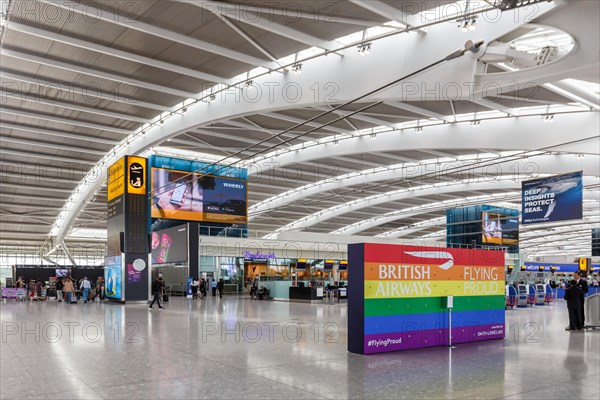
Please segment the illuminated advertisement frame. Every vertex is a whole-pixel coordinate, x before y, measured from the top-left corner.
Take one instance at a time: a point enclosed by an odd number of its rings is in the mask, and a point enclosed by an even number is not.
[[[247,224],[248,220],[247,214],[248,194],[247,180],[236,178],[186,172],[179,170],[153,167],[150,171],[152,193],[150,205],[152,218],[158,218],[187,221],[191,221],[238,224]],[[201,182],[206,180],[214,182],[216,189],[207,189],[203,187]],[[170,173],[179,176],[174,179],[170,179]]]

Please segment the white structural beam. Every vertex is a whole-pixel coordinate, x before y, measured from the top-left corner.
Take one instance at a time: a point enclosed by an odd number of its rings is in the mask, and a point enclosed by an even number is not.
[[[70,11],[86,15],[94,19],[99,19],[131,29],[136,30],[157,37],[165,39],[237,61],[243,62],[255,66],[262,66],[268,68],[273,67],[268,62],[250,55],[185,35],[142,22],[137,20],[133,21],[129,18],[125,18],[121,15],[117,15],[106,10],[97,9],[88,5],[77,4],[71,1],[51,0],[40,0],[40,1],[66,9]],[[202,79],[217,83],[225,81],[227,79],[210,74],[200,73],[206,77]]]
[[[128,135],[132,132],[128,130],[120,128],[77,120],[43,114],[39,114],[34,112],[4,107],[0,111],[0,112],[8,114],[20,116],[22,117],[38,119],[46,121],[50,121],[79,127],[83,127],[117,133],[124,135]]]
[[[277,119],[297,124],[305,122],[304,119],[294,117],[275,112],[268,112],[261,114],[264,116],[271,117],[269,118]],[[339,128],[330,125],[322,128],[325,131],[329,131],[334,132],[340,134],[347,134],[349,131]],[[322,126],[322,123],[313,122],[309,122],[304,124],[306,126],[317,128]]]
[[[46,128],[40,128],[28,126],[2,121],[0,128],[8,129],[26,132],[37,133],[43,135],[59,137],[74,140],[88,141],[89,142],[108,145],[114,146],[114,145],[118,144],[118,141],[106,139],[90,136],[86,136],[82,135],[72,132],[65,132],[57,131]]]
[[[249,35],[241,29],[236,25],[232,21],[220,14],[216,14],[217,18],[218,17],[234,31],[248,42],[254,47],[270,59],[279,66],[283,66],[275,57],[255,40]]]
[[[515,191],[499,193],[488,195],[473,196],[457,198],[429,204],[425,204],[376,216],[347,226],[330,233],[335,234],[353,234],[387,223],[400,219],[435,211],[442,211],[448,208],[478,204],[490,203],[495,204],[499,202],[514,201],[519,201],[522,193]],[[600,198],[600,193],[594,189],[584,191],[585,199],[592,200]],[[585,179],[594,179],[598,179],[589,177]]]
[[[475,98],[471,100],[476,104],[480,105],[491,110],[499,111],[511,116],[518,116],[519,112],[517,109],[506,107],[498,103],[486,98]]]
[[[2,152],[3,155],[10,155],[22,157],[29,160],[33,158],[37,158],[42,159],[54,161],[61,161],[66,163],[81,164],[87,163],[87,165],[93,164],[93,161],[77,159],[75,159],[72,157],[66,157],[60,156],[53,154],[45,154],[35,153],[24,151],[10,150],[3,147]]]
[[[145,134],[133,136],[129,145],[117,147],[98,163],[90,173],[103,175],[95,181],[83,180],[55,221],[55,227],[50,233],[55,245],[63,239],[87,201],[105,180],[105,165],[110,165],[124,155],[145,154],[146,149],[153,147],[168,139],[197,128],[228,119],[268,112],[274,112],[288,108],[308,108],[327,104],[326,99],[315,97],[314,83],[336,82],[339,89],[335,95],[338,104],[352,100],[445,58],[456,49],[464,46],[465,36],[451,24],[437,24],[430,27],[427,35],[417,42],[414,35],[395,35],[377,40],[377,52],[372,52],[369,57],[362,57],[355,51],[344,52],[344,58],[321,56],[304,62],[303,73],[292,76],[288,74],[266,75],[253,79],[254,83],[262,87],[264,95],[258,98],[228,101],[225,95],[217,96],[218,101],[211,103],[199,102],[189,106],[186,115],[174,115],[166,119],[162,125],[157,124],[145,130]],[[531,15],[506,15],[502,13],[497,20],[477,32],[477,39],[489,43],[513,31],[533,18],[543,21],[543,17],[555,7],[554,3],[541,3]],[[420,74],[418,79],[430,79],[429,84],[463,81],[471,82],[477,61],[475,54],[439,65],[431,74]],[[402,88],[392,87],[369,96],[372,101],[397,101],[402,95]],[[402,150],[401,141],[396,135],[393,142],[387,136],[385,148],[379,138],[386,135],[377,134],[377,139],[370,142],[379,142],[379,149],[362,148],[363,153],[370,150],[383,151]],[[598,26],[588,10],[587,19],[579,24],[588,31]],[[544,134],[540,140],[558,145],[564,141],[564,129],[560,139]],[[253,159],[251,163],[268,163],[274,155]],[[353,149],[345,149],[346,154],[353,154],[364,142],[353,142]],[[294,96],[283,88],[292,85],[301,86]],[[366,70],[378,70],[370,79],[360,79]],[[454,137],[454,145],[469,146],[469,141]],[[286,152],[287,160],[282,158],[280,165],[287,165],[296,159]],[[322,153],[312,159],[304,152],[297,152],[309,161],[322,158]],[[511,143],[510,138],[506,138],[507,129],[499,135],[507,143]],[[232,88],[225,91],[233,95],[239,94],[239,88]],[[454,131],[445,129],[443,137],[452,137]],[[524,138],[521,134],[517,143],[500,145],[517,148],[516,144]],[[473,140],[478,144],[477,148],[487,148],[481,141]],[[421,140],[429,141],[429,135],[418,135]],[[588,120],[582,131],[589,132],[590,125]],[[468,100],[472,93],[465,92],[462,96]],[[440,148],[432,143],[427,143],[425,147]],[[576,128],[569,127],[568,131],[579,134]],[[564,21],[559,20],[556,27],[560,29]],[[520,76],[515,76],[512,81],[520,82]],[[229,159],[221,159],[220,163],[230,163]],[[585,63],[591,56],[583,54]],[[569,3],[564,9],[575,7]],[[306,146],[316,150],[325,148]],[[45,60],[40,57],[41,64],[45,64]],[[342,139],[338,147],[344,147]],[[271,170],[267,164],[264,171]],[[573,63],[583,62],[580,58]],[[422,95],[417,91],[415,96]]]
[[[0,90],[0,96],[17,100],[35,103],[66,109],[97,115],[118,119],[144,123],[148,122],[148,119],[111,111],[109,111],[98,108],[84,106],[53,99],[46,99],[39,96],[28,96],[27,93],[12,93],[5,90]]]
[[[196,96],[196,93],[188,92],[163,86],[121,75],[106,72],[87,67],[72,64],[28,53],[2,48],[0,48],[0,55],[4,57],[10,57],[32,62],[82,74],[134,86],[162,93],[184,98],[192,98]]]
[[[343,46],[343,44],[339,44],[321,39],[306,33],[275,22],[258,14],[245,9],[243,13],[239,11],[239,5],[207,0],[200,1],[192,0],[176,0],[178,1],[188,3],[202,8],[210,12],[223,17],[233,19],[243,23],[249,24],[256,28],[270,32],[294,41],[330,51],[334,51]]]
[[[9,79],[27,83],[60,91],[83,96],[87,99],[93,98],[126,104],[133,106],[162,111],[167,111],[169,107],[147,102],[140,100],[126,97],[116,92],[109,94],[95,88],[80,86],[70,83],[61,82],[33,77],[16,73],[4,71],[0,71],[0,79]],[[6,82],[2,85],[5,89],[14,87],[10,82]],[[40,89],[39,93],[43,92]]]
[[[558,82],[545,84],[542,86],[571,100],[592,108],[596,110],[600,110],[600,95],[591,91],[576,85],[566,80],[563,80]]]
[[[353,114],[349,111],[337,110],[332,113],[342,116],[354,119],[372,124],[376,126],[385,126],[391,128],[398,128],[399,124],[372,117],[360,113],[356,114]],[[326,111],[331,108],[325,107],[317,107],[316,109],[322,111]],[[359,130],[357,129],[352,125],[355,130]]]
[[[406,13],[379,0],[351,0],[349,1],[369,11],[381,16],[402,24],[409,27],[417,27],[423,23],[417,15],[411,15]],[[398,2],[399,6],[403,4],[402,2]],[[419,30],[423,32],[425,30]]]
[[[106,151],[97,150],[81,147],[76,147],[68,145],[51,143],[12,137],[6,136],[0,136],[0,141],[9,143],[13,143],[17,144],[22,145],[26,148],[31,149],[31,148],[40,147],[58,150],[68,151],[75,152],[91,154],[102,156],[106,154]]]
[[[573,3],[562,2],[559,5],[557,1],[550,3],[537,3],[536,7],[545,8],[552,4],[550,7],[561,7],[559,12],[549,14],[535,20],[537,24],[552,27],[569,34],[576,44],[569,54],[558,60],[532,68],[508,72],[487,74],[482,71],[475,75],[473,96],[493,97],[498,94],[520,90],[526,90],[536,84],[540,85],[560,81],[569,78],[577,78],[581,75],[588,76],[590,71],[597,71],[600,67],[600,43],[597,39],[598,25],[592,25],[591,21],[598,15],[600,3],[589,1]],[[513,13],[502,13],[507,15]],[[490,25],[486,24],[485,29]]]
[[[313,21],[315,20],[315,13],[309,12],[304,12],[300,10],[292,10],[293,7],[281,8],[277,8],[278,3],[265,3],[265,6],[257,6],[239,2],[218,3],[228,7],[237,7],[238,10],[246,10],[256,14],[266,15],[270,16],[275,15],[283,16],[289,19],[307,19]],[[317,14],[319,21],[369,27],[375,27],[382,25],[378,22],[361,19],[340,16],[338,15],[328,15],[324,12],[323,14]],[[269,7],[269,5],[273,5],[273,7]]]
[[[600,146],[597,128],[600,124],[600,114],[596,112],[557,115],[552,124],[544,123],[539,115],[504,118],[483,121],[480,129],[473,128],[468,122],[428,126],[424,127],[422,132],[417,133],[412,130],[381,132],[374,138],[363,136],[348,138],[340,138],[337,146],[331,142],[318,144],[301,149],[294,148],[284,152],[279,151],[277,155],[269,154],[257,159],[251,164],[252,168],[264,171],[269,170],[269,165],[283,165],[317,160],[335,156],[353,155],[359,153],[396,152],[403,151],[407,152],[434,149],[442,149],[459,151],[491,148],[497,151],[535,151],[541,149],[548,151],[561,151],[588,154]],[[541,134],[523,135],[523,132],[544,132]],[[566,138],[564,132],[571,132]]]
[[[160,69],[172,72],[210,82],[220,83],[225,81],[225,78],[202,72],[170,63],[162,61],[121,50],[112,47],[106,46],[50,31],[11,21],[8,27],[12,30],[58,42],[119,58]],[[128,24],[129,28],[137,24]],[[124,19],[120,18],[121,22]]]
[[[423,230],[434,227],[442,226],[446,226],[446,216],[442,216],[422,221],[399,228],[376,235],[376,237],[397,238],[404,237]],[[519,229],[519,236],[521,241],[525,241],[528,237],[526,232],[533,230],[536,235],[543,235],[551,231],[557,231],[558,227],[565,225],[569,229],[578,229],[587,226],[581,224],[573,225],[575,221],[566,221],[568,222],[554,223],[548,223],[544,224],[543,228],[536,226],[533,228],[521,225]],[[593,202],[584,203],[584,216],[593,216],[597,219],[600,217],[592,215],[593,211],[598,209],[598,201],[594,200]],[[520,204],[515,204],[514,207],[520,207]],[[591,222],[587,222],[586,224],[593,223]]]
[[[453,122],[453,118],[425,109],[421,107],[415,106],[407,103],[401,102],[389,102],[388,100],[385,104],[395,108],[411,112],[417,114],[436,119],[442,121],[449,122]]]
[[[515,190],[521,185],[513,181],[512,177],[502,177],[494,181],[486,180],[475,180],[459,182],[445,182],[441,184],[435,184],[427,185],[406,189],[395,190],[355,200],[345,203],[337,205],[302,218],[276,230],[275,233],[291,230],[301,230],[335,217],[341,215],[368,207],[404,199],[414,199],[420,197],[432,196],[441,193],[467,193],[474,190]]]
[[[51,187],[40,186],[36,185],[35,190],[38,191],[48,191],[53,192],[68,193],[72,193],[72,189],[63,189],[59,188]],[[15,184],[2,182],[2,186],[6,188],[22,189],[28,189],[25,187],[21,184]]]

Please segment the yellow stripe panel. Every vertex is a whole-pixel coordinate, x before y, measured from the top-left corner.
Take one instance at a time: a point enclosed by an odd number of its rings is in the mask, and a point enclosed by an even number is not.
[[[484,296],[505,295],[505,289],[504,281],[396,281],[370,280],[365,282],[365,299],[388,298],[411,298],[424,297],[463,296]]]

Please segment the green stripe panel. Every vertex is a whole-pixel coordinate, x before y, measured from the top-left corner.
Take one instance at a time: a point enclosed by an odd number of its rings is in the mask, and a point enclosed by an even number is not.
[[[416,314],[442,312],[447,311],[446,304],[446,297],[431,297],[429,298],[403,298],[365,299],[365,316],[385,316],[403,314]],[[454,304],[453,311],[472,311],[505,309],[505,296],[454,296]]]

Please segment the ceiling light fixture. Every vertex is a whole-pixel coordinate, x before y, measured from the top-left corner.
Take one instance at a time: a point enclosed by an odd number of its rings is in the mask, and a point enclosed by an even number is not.
[[[471,126],[475,127],[479,127],[481,123],[481,121],[476,119],[477,120],[471,120],[470,122]]]
[[[554,114],[543,114],[542,116],[542,120],[545,122],[553,122],[554,120]]]
[[[368,43],[362,43],[357,46],[358,52],[361,56],[365,56],[370,54],[371,47],[372,43],[370,42],[366,42]]]
[[[302,63],[294,63],[291,68],[292,72],[296,74],[298,74],[302,73],[302,69],[303,65]]]

